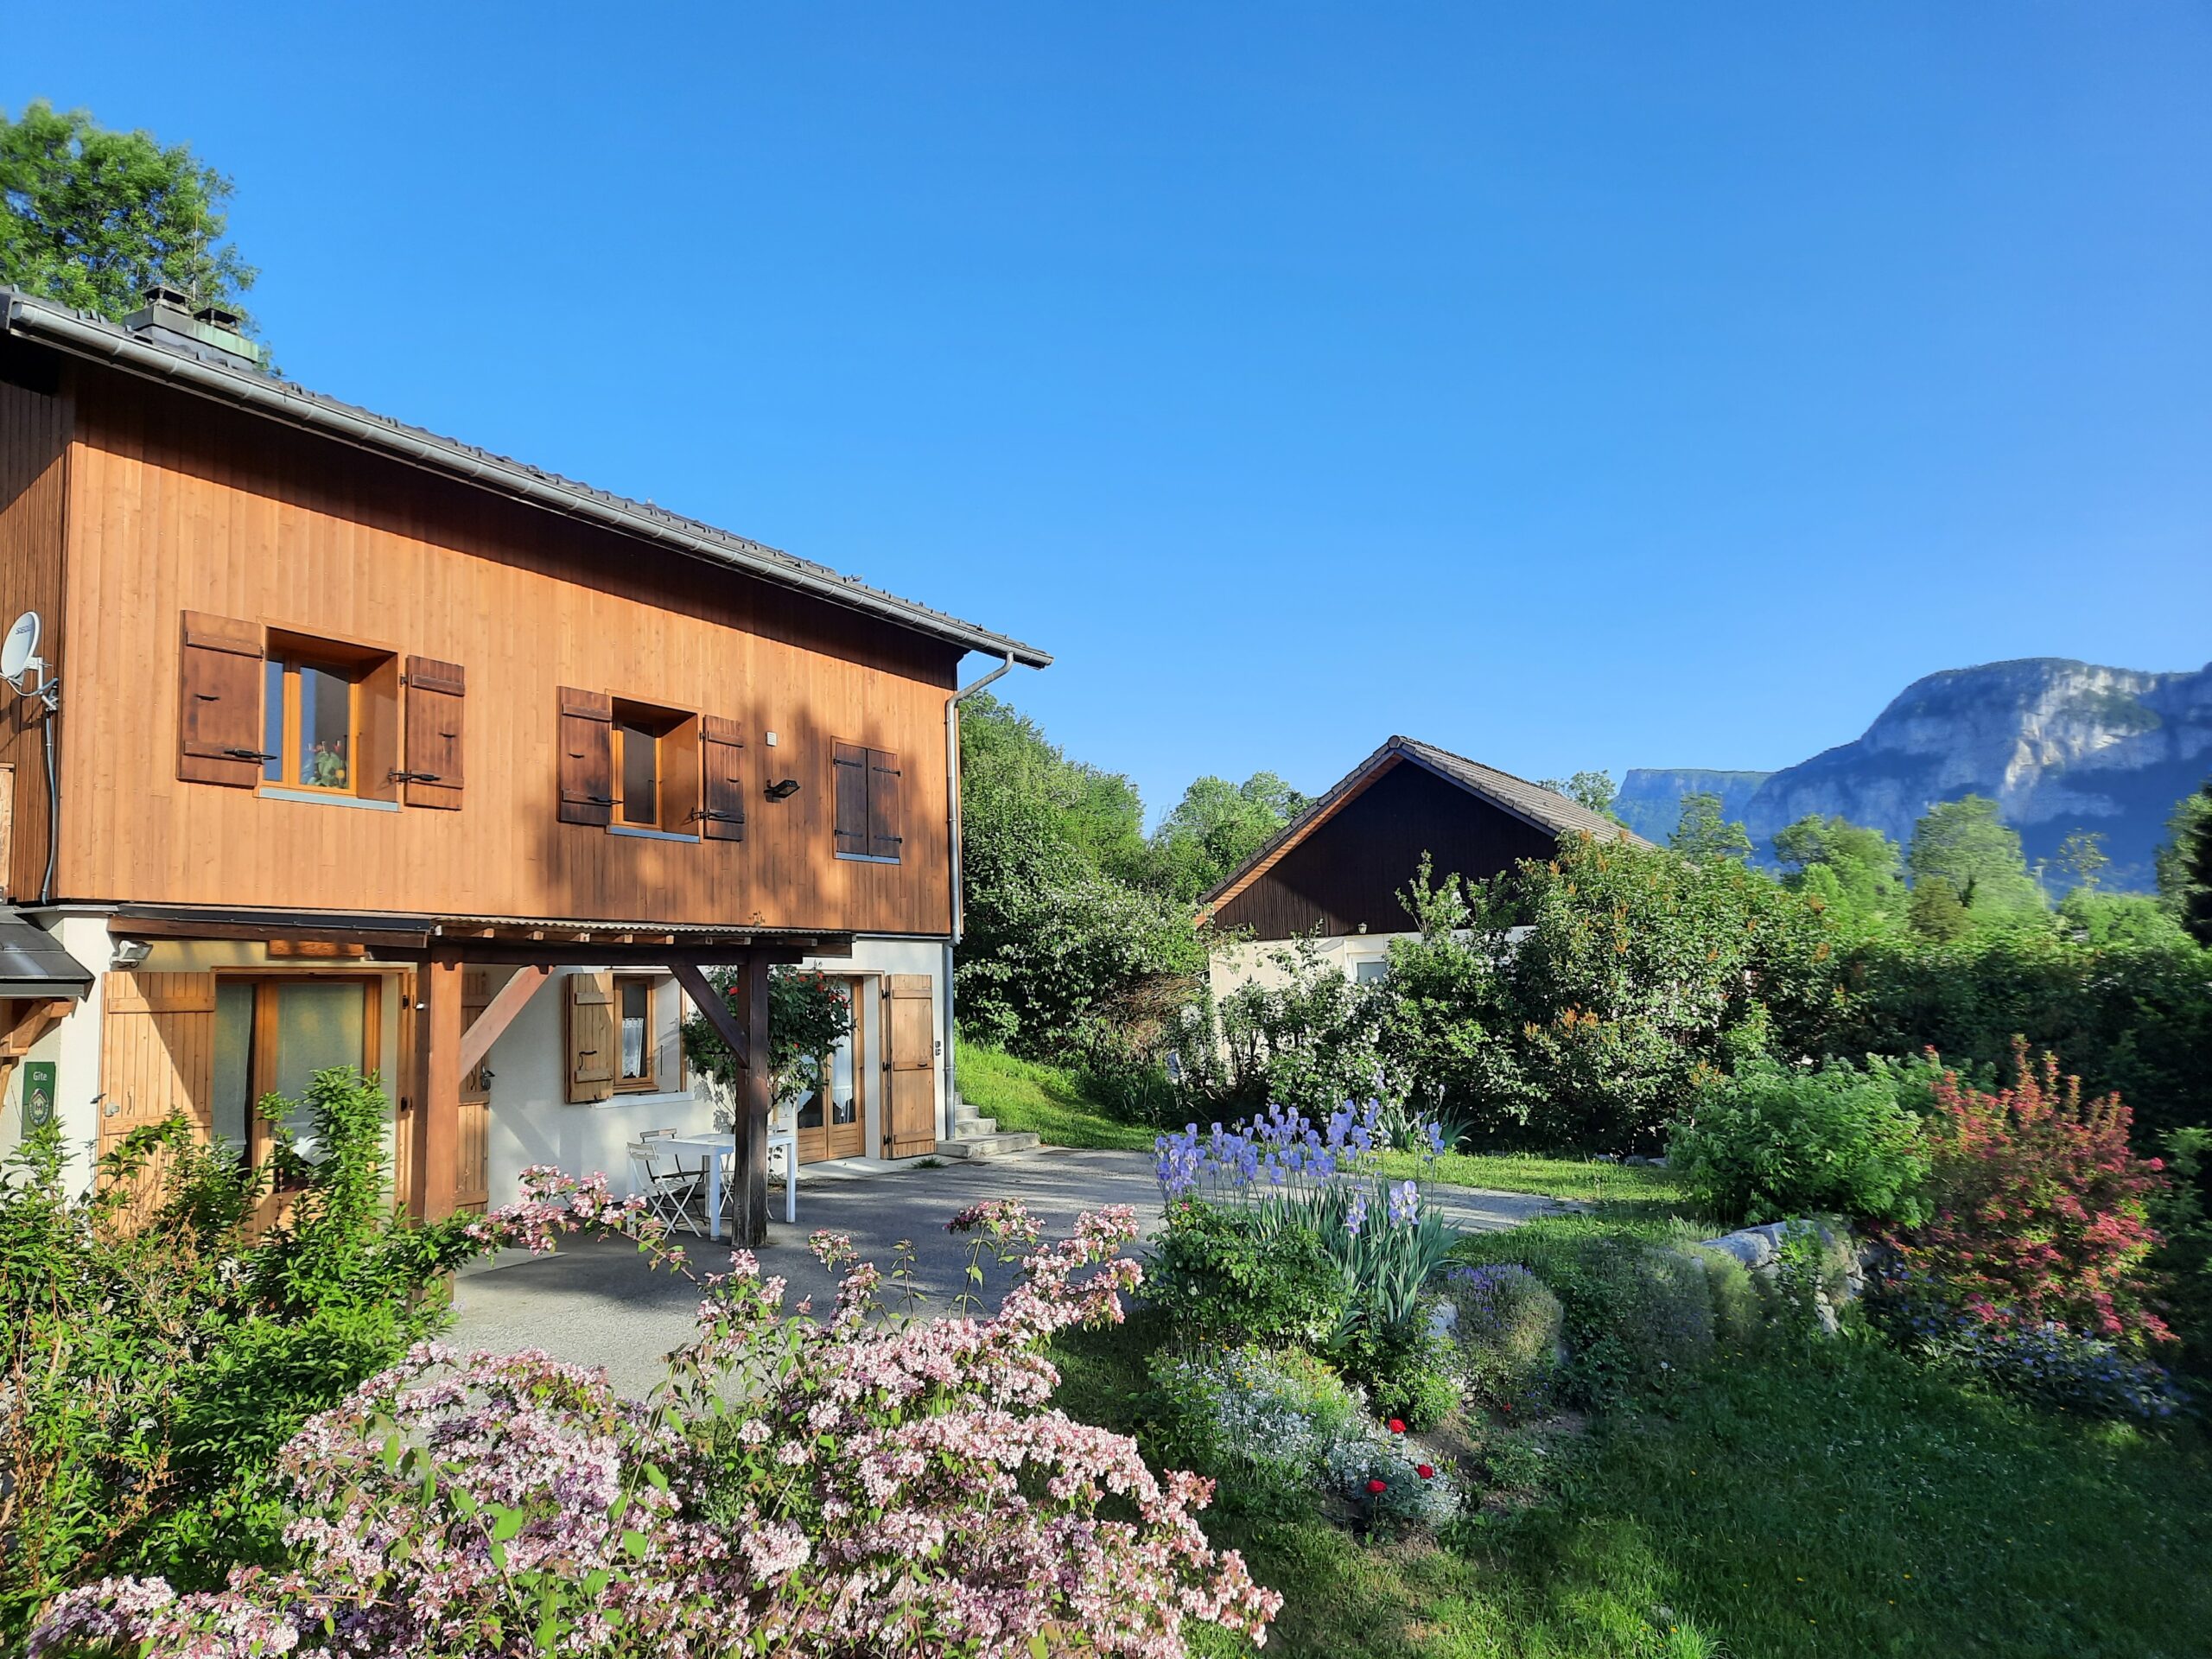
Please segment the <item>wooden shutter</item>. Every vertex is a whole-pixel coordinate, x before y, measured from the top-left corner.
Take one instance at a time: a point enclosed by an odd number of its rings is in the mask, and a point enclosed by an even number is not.
[[[923,1155],[935,1151],[937,1122],[933,1015],[934,981],[927,975],[887,975],[883,999],[886,1097],[883,1116],[884,1156],[899,1158]]]
[[[612,1096],[618,1058],[612,972],[577,972],[568,976],[568,1098],[572,1103],[607,1100]]]
[[[605,827],[611,823],[613,802],[612,746],[613,699],[607,695],[562,687],[559,696],[559,822]]]
[[[837,854],[865,856],[868,852],[869,833],[868,788],[869,779],[869,751],[860,746],[841,742],[834,745],[835,802],[835,850]]]
[[[180,681],[178,779],[251,789],[259,782],[265,756],[261,750],[264,631],[257,623],[188,611],[183,613]]]
[[[900,772],[896,754],[872,749],[868,753],[868,851],[870,856],[896,861],[901,855],[901,815]]]
[[[741,766],[743,743],[740,722],[709,715],[700,718],[702,752],[702,799],[699,817],[702,838],[732,841],[743,840],[745,819]]]
[[[409,657],[406,666],[404,773],[407,804],[457,810],[461,806],[464,779],[462,744],[465,672],[461,665],[421,657]]]
[[[212,973],[136,973],[115,970],[104,978],[99,1149],[103,1157],[120,1145],[130,1131],[181,1112],[192,1122],[197,1140],[211,1136],[216,979]],[[163,1170],[173,1155],[164,1148],[146,1160],[137,1179],[133,1210],[141,1220],[158,1192]]]

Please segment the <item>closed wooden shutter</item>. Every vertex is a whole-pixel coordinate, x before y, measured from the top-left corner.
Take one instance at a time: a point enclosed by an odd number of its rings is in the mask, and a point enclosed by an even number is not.
[[[562,687],[559,695],[559,821],[605,827],[611,823],[613,802],[612,747],[613,700],[607,695]]]
[[[568,977],[568,1098],[572,1103],[607,1100],[613,1094],[618,1058],[612,972],[575,972]]]
[[[259,624],[187,610],[183,614],[180,680],[178,776],[181,780],[251,788],[259,782],[265,757],[262,750],[262,702],[264,634]]]
[[[868,754],[868,855],[893,861],[900,857],[901,838],[900,772],[896,754],[871,749]]]
[[[926,975],[887,975],[883,999],[886,1098],[883,1116],[884,1155],[890,1157],[919,1156],[935,1150],[937,1123],[933,1012],[934,981]]]
[[[743,744],[740,722],[712,715],[701,716],[702,798],[699,819],[702,838],[741,842],[745,834],[744,792],[741,772]]]
[[[861,746],[841,742],[834,745],[833,768],[835,778],[835,850],[837,854],[866,856],[868,844],[868,751]]]
[[[410,805],[458,810],[463,802],[463,701],[465,694],[465,671],[461,665],[421,657],[409,657],[406,666],[405,738],[405,801]]]
[[[215,1020],[215,978],[212,973],[136,973],[117,970],[105,976],[99,1147],[102,1157],[116,1149],[131,1131],[183,1113],[202,1142],[211,1135]],[[170,1155],[165,1149],[148,1159],[133,1185],[140,1218],[154,1201]]]

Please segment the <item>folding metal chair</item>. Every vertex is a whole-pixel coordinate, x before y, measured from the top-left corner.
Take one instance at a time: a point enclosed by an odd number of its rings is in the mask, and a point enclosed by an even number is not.
[[[684,1171],[672,1154],[657,1149],[649,1140],[641,1139],[628,1147],[634,1193],[645,1199],[648,1211],[672,1233],[680,1224],[697,1236],[705,1236],[689,1209],[703,1178],[697,1173]]]

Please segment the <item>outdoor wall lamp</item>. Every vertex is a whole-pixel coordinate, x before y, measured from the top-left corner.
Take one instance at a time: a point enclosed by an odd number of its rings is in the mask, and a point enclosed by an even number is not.
[[[767,785],[765,792],[768,800],[780,802],[799,792],[802,786],[798,779],[787,778]]]

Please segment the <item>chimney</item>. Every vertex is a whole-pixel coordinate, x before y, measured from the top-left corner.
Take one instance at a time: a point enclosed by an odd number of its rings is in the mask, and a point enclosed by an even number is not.
[[[192,297],[178,289],[158,283],[145,289],[143,307],[124,317],[123,325],[132,335],[219,365],[257,372],[263,368],[262,349],[241,334],[241,315],[219,305],[194,306]]]

